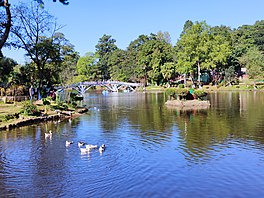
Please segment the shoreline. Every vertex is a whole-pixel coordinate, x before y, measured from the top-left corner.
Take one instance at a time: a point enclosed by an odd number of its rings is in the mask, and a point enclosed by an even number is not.
[[[50,121],[63,119],[74,118],[78,117],[87,112],[88,112],[88,109],[86,108],[80,108],[76,110],[73,113],[68,111],[62,111],[61,113],[49,115],[40,116],[36,117],[20,118],[19,118],[8,123],[4,124],[1,126],[0,127],[0,132],[5,130],[9,130],[15,128],[17,128],[25,126],[29,126],[29,125],[38,123]]]

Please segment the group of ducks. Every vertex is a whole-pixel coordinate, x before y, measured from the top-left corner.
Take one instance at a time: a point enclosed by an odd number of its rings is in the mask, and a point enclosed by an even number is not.
[[[88,144],[82,141],[79,141],[78,144],[78,148],[79,146],[80,150],[82,153],[89,152],[94,149],[97,149],[98,147],[98,145],[96,145]],[[100,153],[103,153],[104,152],[106,147],[105,144],[103,144],[98,148],[100,149],[98,149]],[[52,138],[52,132],[51,130],[47,133],[45,133],[45,138]],[[69,141],[67,140],[65,144],[66,146],[67,147],[71,145],[72,143],[73,145],[73,141]]]
[[[78,147],[79,147],[81,152],[84,153],[89,152],[94,149],[97,149],[98,147],[98,145],[96,145],[88,144],[82,141],[79,141],[78,143]],[[98,148],[100,149],[98,149],[100,153],[103,153],[104,152],[106,147],[105,144],[103,144]],[[73,141],[66,141],[66,147],[71,146],[69,145],[73,144]]]

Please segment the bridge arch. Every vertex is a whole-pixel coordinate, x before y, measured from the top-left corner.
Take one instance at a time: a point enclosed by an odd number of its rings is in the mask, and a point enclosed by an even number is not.
[[[140,83],[134,83],[115,81],[87,81],[85,82],[81,82],[77,84],[74,84],[69,87],[71,87],[77,91],[78,93],[82,95],[92,87],[97,86],[105,87],[108,90],[112,92],[118,92],[121,88],[125,89],[129,89],[130,91],[134,91],[136,87],[139,87],[144,85]]]

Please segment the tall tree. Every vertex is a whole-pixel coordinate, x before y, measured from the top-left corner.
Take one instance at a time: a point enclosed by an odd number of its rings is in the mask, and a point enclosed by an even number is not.
[[[142,72],[142,67],[139,65],[138,60],[138,54],[140,51],[142,45],[151,40],[157,40],[156,35],[152,34],[148,35],[139,35],[138,38],[133,41],[131,41],[127,49],[127,57],[128,61],[127,66],[130,66],[126,69],[130,69],[131,70],[130,75],[130,81],[135,82],[139,82],[143,80],[143,81],[145,80],[145,76]]]
[[[12,71],[14,66],[18,64],[14,61],[15,60],[9,58],[3,57],[4,58],[0,58],[0,86],[4,86],[8,83],[8,79]]]
[[[253,29],[252,35],[254,40],[254,45],[256,45],[263,54],[264,52],[264,20],[260,20],[262,21],[258,21],[254,24],[252,29]]]
[[[80,57],[77,63],[76,69],[78,74],[76,78],[75,76],[75,80],[76,82],[91,81],[96,81],[100,79],[101,78],[98,68],[96,64],[97,62],[97,58],[95,54],[91,52],[89,52],[85,54],[85,56]]]
[[[179,73],[186,74],[196,72],[197,74],[198,83],[200,83],[201,70],[206,69],[210,69],[214,68],[219,64],[226,64],[227,59],[231,52],[230,43],[226,41],[224,37],[220,35],[213,35],[211,32],[211,28],[204,22],[197,22],[182,33],[180,39],[177,43],[175,49],[176,49],[177,65],[177,70]]]
[[[10,5],[8,0],[0,0],[0,9],[2,8],[4,9],[4,12],[0,11],[0,59],[3,55],[1,50],[6,43],[11,29],[12,22],[12,18],[11,14]],[[67,5],[69,4],[68,0],[59,0],[62,4]],[[42,5],[44,5],[44,1],[42,0],[34,0],[37,2],[41,4]],[[53,0],[53,2],[56,2],[56,0]]]
[[[156,38],[157,36],[157,40],[160,40],[166,43],[171,44],[171,38],[169,32],[165,31],[165,32],[160,31],[158,32]]]
[[[14,12],[14,22],[11,30],[14,35],[15,40],[14,42],[16,46],[25,50],[27,55],[37,67],[37,79],[33,79],[38,82],[38,86],[39,94],[40,96],[40,90],[42,89],[44,80],[47,75],[48,68],[46,68],[46,64],[53,61],[58,63],[61,61],[59,45],[60,44],[56,43],[59,39],[55,33],[59,29],[57,25],[54,17],[50,15],[47,11],[39,7],[37,3],[32,3],[28,6],[22,3],[15,7]]]
[[[11,26],[11,16],[10,5],[8,1],[9,0],[0,0],[0,9],[3,8],[4,8],[4,12],[1,12],[0,10],[0,58],[3,57],[2,51],[1,50],[6,42],[8,38],[10,32]]]
[[[112,52],[118,49],[116,45],[115,44],[116,40],[110,37],[112,36],[108,35],[105,34],[100,38],[98,43],[95,47],[96,49],[96,53],[98,56],[99,60],[97,64],[100,72],[101,72],[102,80],[106,80],[110,79],[109,65],[108,60]]]
[[[159,40],[150,40],[142,45],[138,54],[138,63],[141,67],[142,73],[146,80],[146,82],[149,81],[153,84],[159,84],[163,83],[163,78],[161,72],[161,68],[165,63],[173,61],[172,48],[173,47],[169,44]]]
[[[241,65],[247,68],[247,73],[251,79],[263,79],[264,75],[264,56],[261,52],[257,47],[253,47],[249,49],[246,54],[239,58],[239,61]]]
[[[133,67],[131,67],[128,56],[128,52],[124,50],[118,49],[111,53],[111,54],[109,58],[110,70],[110,74],[111,80],[116,80],[128,82],[126,81],[132,81],[133,75],[134,77]]]

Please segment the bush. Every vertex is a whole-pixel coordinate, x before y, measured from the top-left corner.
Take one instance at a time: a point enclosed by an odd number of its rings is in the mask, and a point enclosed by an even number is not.
[[[206,95],[207,97],[207,92],[206,92],[202,90],[194,90],[193,94],[194,94],[196,98],[203,100]]]
[[[181,99],[185,98],[188,93],[188,89],[182,88],[170,88],[166,89],[165,93],[171,97],[175,99]]]
[[[182,89],[184,88],[184,84],[179,84],[178,87]]]
[[[204,98],[207,94],[208,93],[202,90],[194,90],[192,89],[190,90],[186,88],[167,88],[165,92],[166,94],[172,98],[181,100],[184,99],[192,99],[197,98],[203,100]]]
[[[29,101],[24,102],[24,105],[23,105],[21,113],[25,115],[38,116],[41,114],[39,110],[38,110],[36,105],[33,104]]]

